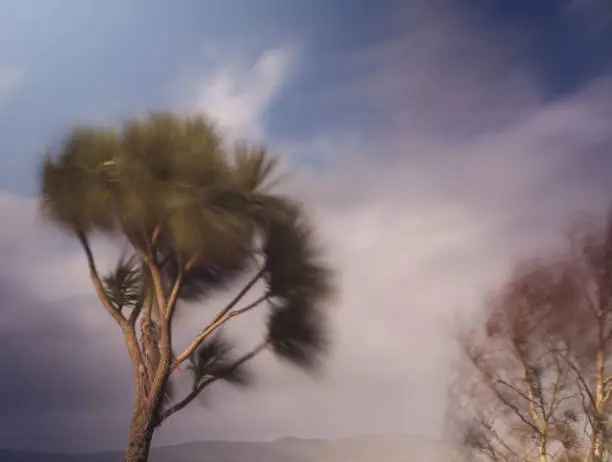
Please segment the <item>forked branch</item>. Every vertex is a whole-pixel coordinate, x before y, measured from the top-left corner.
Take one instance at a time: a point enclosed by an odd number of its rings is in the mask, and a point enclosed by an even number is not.
[[[219,312],[215,317],[212,322],[213,323],[218,321],[229,313],[240,301],[253,286],[263,277],[265,270],[264,268],[261,268],[253,277],[224,309]]]
[[[156,424],[158,425],[175,413],[187,406],[190,403],[208,386],[217,381],[223,379],[234,372],[240,367],[253,358],[261,352],[266,349],[268,343],[264,342],[237,360],[220,374],[212,376],[202,381],[193,388],[191,392],[182,399],[166,410],[162,412]]]
[[[253,302],[240,309],[232,310],[239,301],[245,296],[248,291],[259,279],[262,275],[264,271],[260,271],[223,310],[218,313],[213,320],[195,339],[181,354],[177,356],[171,365],[170,370],[172,372],[193,353],[204,340],[217,329],[230,319],[251,310],[269,298],[269,294],[264,294]]]
[[[183,266],[181,259],[177,257],[178,274],[175,280],[168,299],[166,310],[164,314],[166,322],[170,322],[174,312],[183,283],[185,273],[189,272],[197,260],[198,254],[194,254],[190,260]]]

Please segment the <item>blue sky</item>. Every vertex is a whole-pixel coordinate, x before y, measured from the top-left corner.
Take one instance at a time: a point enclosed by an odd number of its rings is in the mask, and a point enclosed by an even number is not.
[[[176,107],[180,81],[187,75],[205,75],[216,64],[206,53],[206,49],[217,48],[220,54],[239,54],[247,63],[269,48],[283,44],[299,49],[299,62],[285,87],[265,109],[268,137],[306,139],[332,127],[337,130],[376,129],[385,123],[384,116],[374,116],[363,102],[325,103],[316,95],[339,88],[369,71],[359,67],[353,68],[344,63],[345,56],[402,35],[409,25],[392,17],[403,3],[396,1],[373,2],[365,0],[304,1],[294,0],[224,0],[169,2],[164,0],[123,2],[119,0],[100,1],[48,0],[17,2],[0,1],[0,54],[3,58],[2,69],[20,73],[15,88],[3,97],[0,127],[3,133],[2,150],[6,166],[0,174],[0,186],[19,193],[31,194],[36,192],[35,168],[42,151],[76,121],[87,119],[113,121],[151,109]],[[555,98],[577,89],[595,75],[605,72],[611,62],[609,47],[612,34],[585,5],[579,15],[567,1],[496,1],[468,0],[455,2],[454,8],[474,12],[472,20],[498,30],[512,50],[513,60],[530,69],[547,98]]]
[[[333,317],[334,348],[324,379],[317,382],[266,359],[258,365],[260,386],[246,394],[219,389],[214,407],[189,409],[159,433],[160,444],[206,438],[267,439],[288,435],[328,437],[377,432],[440,434],[451,343],[442,326],[454,316],[479,304],[484,293],[499,283],[517,259],[556,244],[566,222],[576,209],[601,213],[610,201],[609,179],[612,172],[612,10],[604,0],[206,0],[105,0],[0,0],[0,211],[4,221],[0,237],[0,292],[3,296],[0,351],[19,351],[18,356],[0,356],[0,371],[16,380],[0,384],[0,396],[12,404],[0,415],[0,447],[79,451],[123,446],[129,415],[129,369],[116,332],[93,295],[80,251],[70,239],[42,226],[37,211],[37,166],[43,154],[75,123],[116,123],[150,109],[209,113],[229,135],[264,141],[281,155],[291,179],[284,187],[307,205],[340,279],[340,296]],[[209,315],[205,310],[180,327],[183,340]],[[113,253],[100,243],[100,266],[110,265]],[[288,422],[282,409],[298,407],[302,419]],[[252,325],[236,323],[236,333],[247,337]],[[41,379],[58,377],[41,390]],[[34,348],[23,339],[39,338]]]
[[[218,47],[221,53],[237,53],[251,61],[268,48],[284,43],[302,47],[306,55],[301,67],[302,73],[292,82],[295,95],[270,107],[270,125],[278,132],[313,130],[314,116],[300,124],[295,121],[314,92],[334,78],[337,70],[321,71],[319,66],[328,65],[342,49],[353,48],[367,38],[360,24],[366,15],[371,17],[373,9],[365,2],[311,2],[267,0],[254,2],[246,0],[183,1],[177,4],[166,1],[98,1],[42,0],[17,3],[6,0],[0,4],[1,53],[4,67],[20,72],[18,87],[3,100],[2,132],[13,134],[3,140],[10,167],[2,172],[1,184],[10,190],[26,193],[34,192],[32,171],[41,150],[71,124],[86,117],[114,120],[150,109],[171,108],[177,104],[172,91],[184,73],[193,72],[206,73],[211,64],[206,55],[207,48]]]

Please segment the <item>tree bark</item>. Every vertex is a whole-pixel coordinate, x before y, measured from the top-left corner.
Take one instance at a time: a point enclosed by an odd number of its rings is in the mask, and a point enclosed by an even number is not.
[[[592,447],[592,462],[603,462],[604,459],[603,454],[604,450],[605,428],[605,423],[598,420],[595,427],[592,438],[593,438]]]
[[[134,412],[130,426],[127,447],[125,455],[124,462],[147,462],[148,460],[150,447],[155,429],[154,422],[154,411],[145,407],[136,406]]]
[[[547,442],[546,438],[541,436],[540,442],[539,445],[539,461],[542,462],[548,462],[547,447]]]

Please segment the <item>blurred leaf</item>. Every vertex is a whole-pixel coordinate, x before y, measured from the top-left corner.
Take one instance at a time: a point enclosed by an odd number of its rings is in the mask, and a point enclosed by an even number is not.
[[[313,304],[323,300],[331,294],[332,290],[331,271],[321,262],[320,251],[315,244],[311,229],[303,217],[290,208],[284,216],[275,215],[269,222],[263,250],[266,258],[265,267],[267,274],[267,281],[271,296],[287,299],[299,298]]]
[[[42,192],[43,208],[49,218],[62,226],[73,230],[88,231],[93,228],[104,230],[113,230],[116,222],[112,212],[114,180],[105,166],[120,155],[120,148],[117,136],[111,131],[97,129],[77,128],[65,139],[61,147],[61,156],[55,163],[49,155],[43,163],[42,176]]]
[[[205,380],[213,378],[219,379],[236,386],[246,386],[251,384],[251,378],[244,366],[237,367],[233,367],[236,359],[232,353],[234,347],[218,334],[217,335],[201,345],[189,359],[191,363],[189,367],[193,377],[193,385],[195,389],[198,384]]]
[[[328,345],[327,331],[324,318],[319,310],[305,299],[294,299],[276,307],[271,312],[268,322],[268,341],[275,354],[288,361],[308,370],[314,370],[318,365],[321,354],[325,353]]]
[[[140,263],[134,254],[127,259],[122,257],[118,262],[115,268],[110,274],[103,278],[103,283],[108,297],[115,308],[120,310],[125,307],[134,308],[142,306],[144,298],[144,283]]]
[[[249,192],[262,191],[272,186],[271,181],[277,165],[277,159],[269,155],[265,148],[251,148],[244,144],[240,144],[235,147],[234,156],[234,177],[238,186]]]
[[[194,266],[192,269],[184,274],[183,283],[179,298],[186,301],[195,301],[207,295],[212,291],[227,289],[231,283],[238,277],[246,273],[252,266],[252,260],[249,252],[243,251],[241,255],[237,255],[232,259],[216,264],[208,265],[203,262]],[[175,258],[169,258],[167,264],[163,270],[169,280],[172,281],[177,277],[178,271],[177,262]]]

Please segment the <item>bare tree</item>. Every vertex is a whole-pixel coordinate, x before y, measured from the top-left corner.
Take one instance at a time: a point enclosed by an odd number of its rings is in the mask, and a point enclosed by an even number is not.
[[[612,213],[603,223],[595,220],[579,222],[569,237],[567,247],[560,253],[520,266],[501,292],[484,308],[484,317],[475,321],[469,334],[462,337],[464,360],[477,375],[459,377],[455,394],[461,397],[463,404],[454,410],[456,420],[463,421],[462,436],[464,443],[475,448],[489,460],[527,460],[536,452],[540,460],[575,460],[579,458],[588,462],[603,462],[609,459],[611,434],[609,427],[612,403],[612,219]],[[535,442],[536,451],[529,447]]]
[[[458,377],[453,386],[450,401],[450,416],[454,421],[455,435],[477,460],[547,462],[574,448],[578,439],[575,428],[577,420],[573,406],[574,387],[571,378],[571,369],[559,353],[560,343],[546,328],[547,318],[552,316],[554,306],[549,302],[552,296],[560,295],[564,274],[554,265],[539,261],[529,261],[521,264],[502,289],[488,300],[483,309],[460,333],[459,340],[462,355]]]
[[[200,117],[182,118],[167,114],[153,114],[148,119],[128,121],[120,131],[91,127],[77,128],[67,137],[57,155],[47,157],[42,170],[42,195],[45,215],[77,238],[83,248],[93,285],[102,304],[122,332],[132,365],[135,399],[125,461],[146,462],[154,431],[161,423],[193,401],[206,387],[219,380],[237,384],[245,383],[244,363],[266,350],[307,369],[315,366],[326,344],[323,307],[331,292],[330,272],[322,262],[310,228],[298,203],[270,192],[276,161],[263,149],[239,145],[228,150],[210,122]],[[248,280],[228,304],[213,311],[210,321],[183,351],[175,351],[173,322],[182,300],[205,302],[214,289],[226,289],[243,278]],[[267,309],[267,334],[245,355],[232,357],[228,344],[219,337],[219,330],[235,318],[253,310]],[[126,254],[118,261],[116,269],[106,277],[100,274],[91,242],[97,232],[126,244]],[[171,399],[171,379],[187,363],[194,379],[191,391],[180,399]],[[256,296],[249,294],[259,287],[264,289]]]
[[[575,377],[576,386],[580,392],[583,416],[587,424],[587,432],[589,448],[589,459],[593,462],[601,462],[609,458],[609,448],[608,441],[611,435],[608,428],[610,418],[612,391],[612,213],[604,223],[593,219],[579,222],[569,237],[567,274],[569,275],[568,286],[565,291],[566,301],[572,301],[559,308],[558,322],[552,326],[551,333],[559,338],[566,346],[564,359],[571,368]]]

